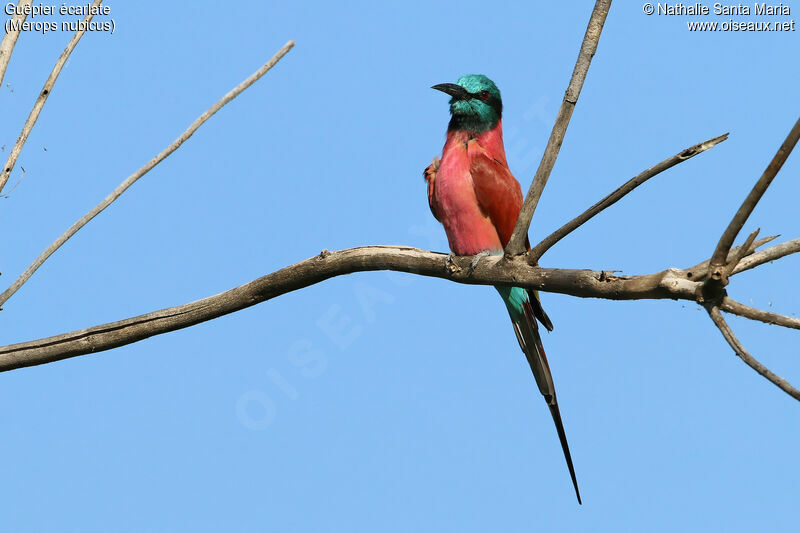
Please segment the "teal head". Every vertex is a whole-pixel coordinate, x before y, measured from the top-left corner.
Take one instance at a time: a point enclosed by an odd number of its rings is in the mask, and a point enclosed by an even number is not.
[[[456,84],[446,83],[435,85],[432,88],[446,93],[451,96],[450,105],[451,119],[448,130],[467,130],[479,133],[494,128],[502,116],[502,102],[500,92],[494,82],[484,75],[478,74],[471,74],[460,77]]]

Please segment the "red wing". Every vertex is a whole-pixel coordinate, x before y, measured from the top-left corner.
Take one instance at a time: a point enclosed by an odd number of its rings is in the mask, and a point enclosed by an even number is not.
[[[482,151],[471,152],[471,173],[474,184],[479,205],[489,216],[498,232],[499,237],[505,248],[512,235],[523,202],[523,198],[520,185],[506,165],[492,158]],[[553,325],[540,303],[537,291],[529,291],[529,302],[532,312],[549,331],[553,331]],[[530,249],[528,238],[526,236],[526,249]]]
[[[427,183],[427,189],[429,205],[433,215],[437,220],[441,220],[438,214],[438,206],[435,200],[434,190],[435,186],[435,180],[439,168],[440,160],[437,156],[433,161],[423,172],[423,176]]]
[[[511,236],[523,202],[523,198],[519,182],[514,177],[506,165],[489,156],[482,150],[470,150],[471,166],[470,170],[473,181],[478,202],[482,210],[489,216],[497,231],[503,246],[507,245]]]

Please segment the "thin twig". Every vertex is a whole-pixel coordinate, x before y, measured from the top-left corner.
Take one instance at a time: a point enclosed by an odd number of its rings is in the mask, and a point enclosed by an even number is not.
[[[729,253],[727,265],[723,268],[724,272],[724,277],[727,278],[734,269],[745,256],[749,253],[756,238],[760,232],[760,228],[758,228],[752,232],[745,241],[738,249],[731,258]]]
[[[748,365],[761,375],[784,391],[795,399],[800,401],[800,391],[796,389],[784,379],[772,372],[747,352],[738,339],[734,334],[723,317],[718,307],[713,305],[707,307],[708,314],[719,329],[726,340],[740,358]]]
[[[14,185],[11,189],[4,193],[0,193],[0,198],[1,198],[5,199],[10,197],[10,196],[13,192],[20,184],[24,178],[26,173],[24,167],[20,167],[22,168],[22,173]]]
[[[790,154],[800,137],[800,120],[799,118],[777,152],[732,219],[719,241],[712,256],[710,264],[713,270],[718,270],[722,267],[732,245],[745,223]]]
[[[12,54],[20,33],[20,29],[13,29],[14,28],[19,28],[22,23],[26,20],[29,7],[33,0],[19,0],[16,7],[13,18],[12,16],[12,30],[7,32],[0,43],[0,87],[5,77],[4,76]]]
[[[505,254],[509,256],[520,255],[524,250],[531,220],[549,176],[552,170],[564,139],[569,122],[583,85],[592,59],[596,51],[604,23],[611,5],[611,0],[597,0],[589,21],[576,63],[542,158],[520,212],[511,238],[505,249]]]
[[[734,269],[731,274],[732,275],[754,268],[768,262],[780,259],[784,257],[795,253],[800,252],[800,239],[795,239],[778,244],[762,251],[753,254],[744,258]]]
[[[720,310],[750,319],[794,329],[800,329],[800,319],[766,311],[743,304],[727,296],[721,301]]]
[[[704,261],[685,270],[689,276],[696,281],[703,281],[708,274],[710,259]],[[775,235],[756,240],[750,247],[749,251],[743,253],[743,259],[738,263],[743,264],[750,255],[754,253],[756,249],[776,239],[780,235]],[[740,245],[731,249],[728,255],[727,263],[730,263],[736,255],[742,251],[743,247]],[[732,274],[741,271],[735,267]]]
[[[290,40],[268,61],[254,73],[225,95],[195,120],[183,133],[161,152],[138,170],[128,177],[103,200],[77,221],[36,258],[34,262],[25,270],[13,284],[0,295],[0,305],[4,304],[33,274],[40,267],[43,262],[80,229],[119,197],[134,183],[176,150],[187,140],[212,116],[224,106],[253,84],[265,74],[294,46],[294,42]]]
[[[63,67],[74,49],[86,31],[89,23],[93,17],[93,11],[101,4],[102,0],[94,0],[92,7],[60,56],[47,79],[42,89],[39,93],[32,109],[27,118],[5,165],[0,173],[0,192],[4,188],[16,163],[21,151],[41,112],[48,98]]]
[[[730,134],[726,133],[690,147],[651,167],[634,177],[580,215],[576,217],[544,239],[533,248],[529,254],[529,261],[535,263],[555,244],[599,213],[614,204],[637,187],[656,175],[713,147],[727,139]]]

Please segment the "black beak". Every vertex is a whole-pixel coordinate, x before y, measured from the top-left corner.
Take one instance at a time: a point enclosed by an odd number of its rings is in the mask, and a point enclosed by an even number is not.
[[[456,100],[466,100],[471,98],[472,96],[466,89],[459,85],[451,83],[444,83],[442,84],[438,84],[431,87],[433,89],[441,91],[451,96]]]

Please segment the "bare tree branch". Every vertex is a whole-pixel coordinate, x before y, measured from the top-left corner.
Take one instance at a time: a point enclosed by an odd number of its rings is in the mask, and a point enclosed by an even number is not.
[[[366,271],[389,270],[439,278],[459,283],[485,285],[512,285],[582,297],[600,298],[613,300],[666,299],[695,301],[697,290],[704,283],[692,279],[685,270],[669,269],[649,275],[633,276],[619,276],[609,271],[550,269],[529,266],[526,262],[506,261],[498,255],[484,258],[473,267],[473,257],[456,257],[449,261],[447,255],[401,246],[369,246],[332,252],[326,250],[316,256],[222,293],[183,305],[168,308],[120,321],[29,342],[0,347],[0,372],[111,349],[156,335],[184,328],[228,314],[337,276]],[[723,310],[760,320],[763,312],[754,313],[726,297],[722,304]],[[788,323],[797,319],[769,317],[773,323],[795,327]]]
[[[768,262],[776,260],[795,253],[800,252],[800,239],[794,239],[771,247],[765,250],[753,254],[742,259],[736,267],[732,270],[732,275],[754,268]]]
[[[645,276],[617,276],[608,271],[549,269],[529,266],[526,262],[507,261],[501,256],[483,258],[473,269],[471,256],[455,258],[448,262],[448,255],[399,246],[369,246],[333,252],[324,251],[319,255],[225,292],[195,302],[150,313],[129,319],[35,341],[0,347],[0,371],[41,364],[76,356],[106,350],[212,319],[323,281],[332,277],[363,271],[390,270],[440,278],[460,283],[488,285],[512,285],[582,297],[591,297],[618,300],[645,299],[678,299],[694,301],[697,288],[702,284],[687,279],[683,270],[671,269]]]
[[[576,217],[537,244],[529,253],[529,262],[534,265],[551,247],[599,213],[614,204],[637,187],[656,175],[711,148],[724,141],[728,138],[728,132],[722,135],[692,146],[649,168],[634,177],[580,215]]]
[[[103,200],[78,220],[47,248],[34,261],[19,277],[15,282],[0,295],[0,305],[4,304],[34,273],[54,252],[86,224],[111,204],[120,196],[134,183],[176,150],[187,140],[212,116],[224,106],[248,88],[265,74],[294,46],[294,42],[290,40],[268,61],[254,73],[225,95],[195,120],[183,133],[161,152],[147,163],[127,178]]]
[[[48,97],[51,92],[62,69],[72,52],[88,28],[88,24],[93,17],[93,9],[83,18],[83,23],[75,33],[60,56],[47,79],[42,89],[39,93],[33,107],[26,120],[13,148],[10,153],[5,165],[0,173],[0,192],[4,188],[16,163],[21,151],[41,112]],[[101,4],[102,0],[94,0],[91,7],[95,8]]]
[[[587,74],[592,59],[596,51],[605,20],[611,5],[611,0],[597,0],[590,19],[573,72],[541,161],[522,207],[511,238],[504,251],[507,256],[519,255],[524,252],[526,240],[531,220],[549,176],[552,170],[564,139],[567,128]]]
[[[724,265],[728,252],[741,229],[790,154],[800,137],[800,120],[799,118],[766,169],[744,201],[721,237],[711,258],[711,268],[717,272],[712,272],[712,277],[716,277],[725,282],[724,275],[721,269]]]
[[[776,313],[769,312],[745,305],[727,296],[723,298],[719,308],[723,311],[750,319],[794,329],[800,329],[800,319]]]
[[[12,53],[21,31],[13,29],[6,33],[0,43],[0,87],[4,79],[5,72],[10,61]],[[11,20],[13,24],[12,28],[19,27],[18,25],[26,20],[28,12],[27,10],[33,0],[18,0],[15,12]]]
[[[711,305],[706,307],[710,317],[719,329],[726,340],[740,358],[749,366],[761,375],[798,401],[800,401],[800,392],[796,389],[783,378],[775,374],[748,353],[734,334],[723,317],[718,307],[714,305]]]
[[[446,255],[402,246],[369,246],[333,252],[324,250],[321,254],[225,292],[201,300],[119,321],[38,340],[0,347],[0,372],[112,349],[156,335],[184,328],[234,312],[323,281],[332,277],[363,271],[390,270],[434,277],[465,284],[521,286],[542,291],[614,300],[667,299],[695,301],[704,283],[706,261],[691,270],[669,269],[652,274],[636,276],[619,276],[610,271],[563,269],[546,269],[529,265],[525,262],[507,261],[501,256],[486,257],[475,264],[472,256],[450,258]],[[723,310],[751,318],[790,327],[797,327],[797,319],[753,309],[726,298],[721,303]],[[740,356],[753,368],[791,394],[794,389],[744,352]],[[767,238],[748,246],[751,250],[760,243],[772,240]]]

